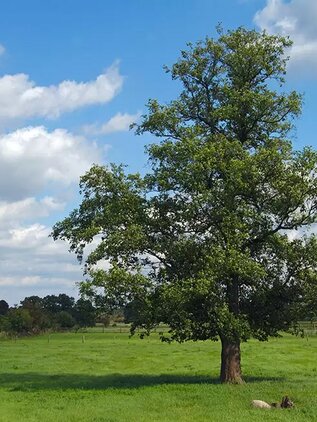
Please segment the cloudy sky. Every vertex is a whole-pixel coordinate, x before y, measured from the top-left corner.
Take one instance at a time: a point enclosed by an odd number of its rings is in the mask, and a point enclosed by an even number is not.
[[[5,299],[12,305],[28,295],[43,295],[63,292],[77,296],[76,282],[82,280],[82,269],[63,243],[54,241],[48,237],[52,224],[67,215],[79,202],[78,189],[79,177],[94,163],[122,162],[128,164],[129,171],[146,171],[146,157],[143,152],[145,143],[151,142],[150,136],[136,137],[128,129],[131,122],[137,121],[148,98],[157,98],[162,102],[172,99],[178,88],[161,69],[164,64],[172,64],[188,41],[196,41],[208,35],[215,36],[215,26],[221,21],[225,29],[233,29],[240,25],[290,35],[294,42],[290,52],[287,88],[297,90],[305,94],[303,113],[293,137],[295,147],[300,148],[308,144],[316,147],[317,119],[315,115],[317,104],[317,0],[311,0],[124,0],[69,0],[13,0],[1,6],[0,24],[0,299]]]

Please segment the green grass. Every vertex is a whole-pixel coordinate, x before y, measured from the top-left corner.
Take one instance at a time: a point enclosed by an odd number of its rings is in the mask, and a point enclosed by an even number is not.
[[[239,386],[222,385],[218,383],[220,344],[209,342],[171,344],[161,343],[155,335],[147,339],[129,338],[127,333],[93,333],[85,333],[85,343],[82,343],[82,333],[52,334],[48,343],[48,336],[19,339],[15,342],[11,340],[0,340],[0,403],[0,421],[42,421],[46,422],[75,421],[91,422],[96,421],[154,421],[219,421],[223,422],[238,421],[317,421],[317,337],[309,337],[304,339],[287,336],[264,343],[251,340],[242,346],[242,361],[246,384]],[[293,409],[278,409],[270,410],[252,409],[250,403],[253,398],[270,402],[279,401],[284,394],[289,394],[297,406]]]

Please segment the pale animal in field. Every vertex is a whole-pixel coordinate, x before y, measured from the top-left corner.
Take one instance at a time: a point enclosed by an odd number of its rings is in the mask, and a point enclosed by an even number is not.
[[[256,408],[269,409],[271,409],[272,406],[266,402],[261,400],[252,400],[252,406]]]
[[[289,398],[288,396],[284,396],[282,399],[281,403],[274,403],[270,404],[264,401],[260,400],[252,400],[252,406],[256,408],[268,409],[275,408],[289,408],[293,407],[294,404],[293,403]]]

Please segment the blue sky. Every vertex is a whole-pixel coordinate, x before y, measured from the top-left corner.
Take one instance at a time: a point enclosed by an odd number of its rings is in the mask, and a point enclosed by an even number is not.
[[[63,292],[76,296],[77,290],[75,283],[82,279],[82,271],[74,257],[67,252],[67,246],[48,238],[52,224],[66,215],[78,202],[78,178],[94,163],[122,162],[128,164],[130,171],[146,171],[144,145],[152,141],[148,134],[138,138],[128,131],[128,125],[146,111],[145,104],[149,98],[156,98],[161,102],[167,102],[176,96],[179,88],[162,69],[163,64],[171,65],[188,42],[215,35],[215,27],[220,21],[225,29],[233,29],[241,25],[251,28],[264,29],[271,33],[289,34],[295,42],[289,53],[291,57],[288,70],[287,89],[295,89],[305,94],[303,114],[297,123],[297,129],[293,136],[296,149],[308,145],[317,146],[315,136],[317,125],[315,114],[317,99],[317,0],[133,0],[95,0],[15,1],[3,3],[0,19],[0,297],[13,304],[32,294],[44,295]]]

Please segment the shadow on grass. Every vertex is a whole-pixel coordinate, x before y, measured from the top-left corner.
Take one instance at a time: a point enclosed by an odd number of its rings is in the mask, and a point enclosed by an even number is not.
[[[70,389],[91,390],[122,389],[135,389],[148,386],[157,386],[165,384],[181,384],[185,385],[194,384],[220,384],[218,378],[201,375],[166,374],[156,375],[126,374],[111,374],[102,376],[82,374],[66,374],[56,375],[33,373],[13,374],[15,373],[4,373],[0,375],[0,388],[5,388],[11,391],[29,391],[52,390],[66,390]],[[245,377],[246,382],[284,381],[284,378],[265,377]]]

